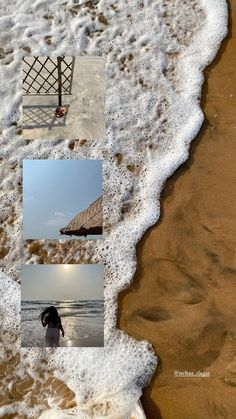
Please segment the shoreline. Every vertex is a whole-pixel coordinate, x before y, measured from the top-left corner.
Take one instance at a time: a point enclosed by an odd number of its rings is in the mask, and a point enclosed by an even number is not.
[[[137,268],[132,285],[119,295],[118,327],[137,339],[146,339],[151,342],[156,353],[160,358],[160,362],[149,386],[144,389],[142,401],[147,418],[157,417],[161,419],[192,418],[214,417],[206,408],[205,400],[198,404],[198,397],[212,397],[212,404],[217,403],[206,378],[189,378],[186,386],[186,378],[174,378],[173,367],[176,362],[176,370],[199,369],[210,372],[212,391],[223,391],[221,386],[226,370],[230,380],[232,372],[229,367],[222,370],[223,360],[230,366],[230,356],[226,352],[232,352],[236,344],[230,343],[229,336],[234,339],[233,319],[231,324],[225,306],[229,305],[233,312],[233,306],[230,295],[235,289],[230,274],[233,269],[231,261],[219,242],[228,245],[233,244],[233,213],[227,208],[229,200],[236,201],[236,192],[231,194],[233,176],[235,172],[231,158],[236,150],[236,146],[233,142],[234,129],[233,120],[235,77],[233,48],[236,53],[236,46],[233,21],[236,17],[236,0],[228,1],[229,13],[229,30],[214,61],[204,71],[205,79],[202,90],[201,108],[206,116],[198,136],[191,142],[188,160],[167,180],[163,189],[161,201],[161,215],[157,223],[146,232],[136,248]],[[191,331],[195,335],[192,341],[186,338],[182,346],[178,341],[182,333]],[[224,383],[228,398],[225,403],[231,408],[231,388]],[[222,291],[224,276],[219,273],[220,260],[221,270],[225,270],[225,282],[229,289]],[[191,345],[196,342],[196,349],[191,354]],[[177,339],[176,354],[169,345],[176,346],[175,339]],[[216,330],[215,336],[208,331],[212,328]],[[180,401],[192,396],[192,401]],[[207,237],[213,234],[218,237],[214,239]],[[176,233],[175,228],[180,225],[180,229]],[[226,142],[225,137],[229,137],[231,141]],[[213,278],[209,281],[210,270]],[[182,311],[182,316],[178,316],[178,311]],[[186,351],[186,355],[181,354],[181,350]],[[196,226],[201,220],[201,227]],[[189,323],[189,329],[184,323]],[[225,402],[219,401],[220,406]],[[169,275],[169,282],[165,282]],[[176,290],[175,296],[172,287]],[[223,297],[219,292],[220,287]]]

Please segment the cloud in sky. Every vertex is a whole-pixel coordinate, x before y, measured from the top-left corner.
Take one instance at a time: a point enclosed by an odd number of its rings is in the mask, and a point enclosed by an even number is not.
[[[35,196],[31,195],[28,196],[23,199],[28,202],[37,202],[37,200]]]
[[[62,224],[64,224],[68,218],[69,217],[68,213],[67,215],[62,212],[56,211],[54,213],[54,217],[45,222],[46,225],[53,227],[62,227]]]
[[[54,212],[55,216],[62,217],[66,217],[66,215],[62,212],[56,211]]]

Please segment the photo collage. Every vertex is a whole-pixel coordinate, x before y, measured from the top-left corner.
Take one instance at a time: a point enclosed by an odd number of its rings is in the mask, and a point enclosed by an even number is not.
[[[104,347],[104,264],[98,264],[30,264],[22,266],[21,277],[21,347]],[[23,139],[30,141],[41,139],[64,139],[75,140],[79,136],[85,141],[95,138],[105,138],[105,118],[104,114],[105,90],[105,63],[102,57],[39,57],[25,56],[22,61],[21,84],[23,97],[22,118]],[[103,232],[102,187],[102,160],[90,159],[33,159],[29,157],[23,160],[23,240],[101,240]]]

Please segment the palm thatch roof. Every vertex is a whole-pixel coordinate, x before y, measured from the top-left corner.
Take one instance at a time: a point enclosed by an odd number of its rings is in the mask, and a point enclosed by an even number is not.
[[[63,235],[70,235],[70,236],[74,235],[78,236],[97,235],[102,234],[102,197],[99,197],[96,201],[91,204],[88,208],[82,211],[75,216],[66,227],[60,229],[60,233]]]

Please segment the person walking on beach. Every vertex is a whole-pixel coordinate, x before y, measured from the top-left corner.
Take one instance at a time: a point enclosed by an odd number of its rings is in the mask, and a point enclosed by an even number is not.
[[[64,330],[61,323],[61,319],[55,306],[51,306],[46,309],[40,314],[40,317],[43,327],[47,327],[45,338],[45,346],[54,347],[59,347],[60,331],[60,329],[62,333],[62,337],[64,337]]]

